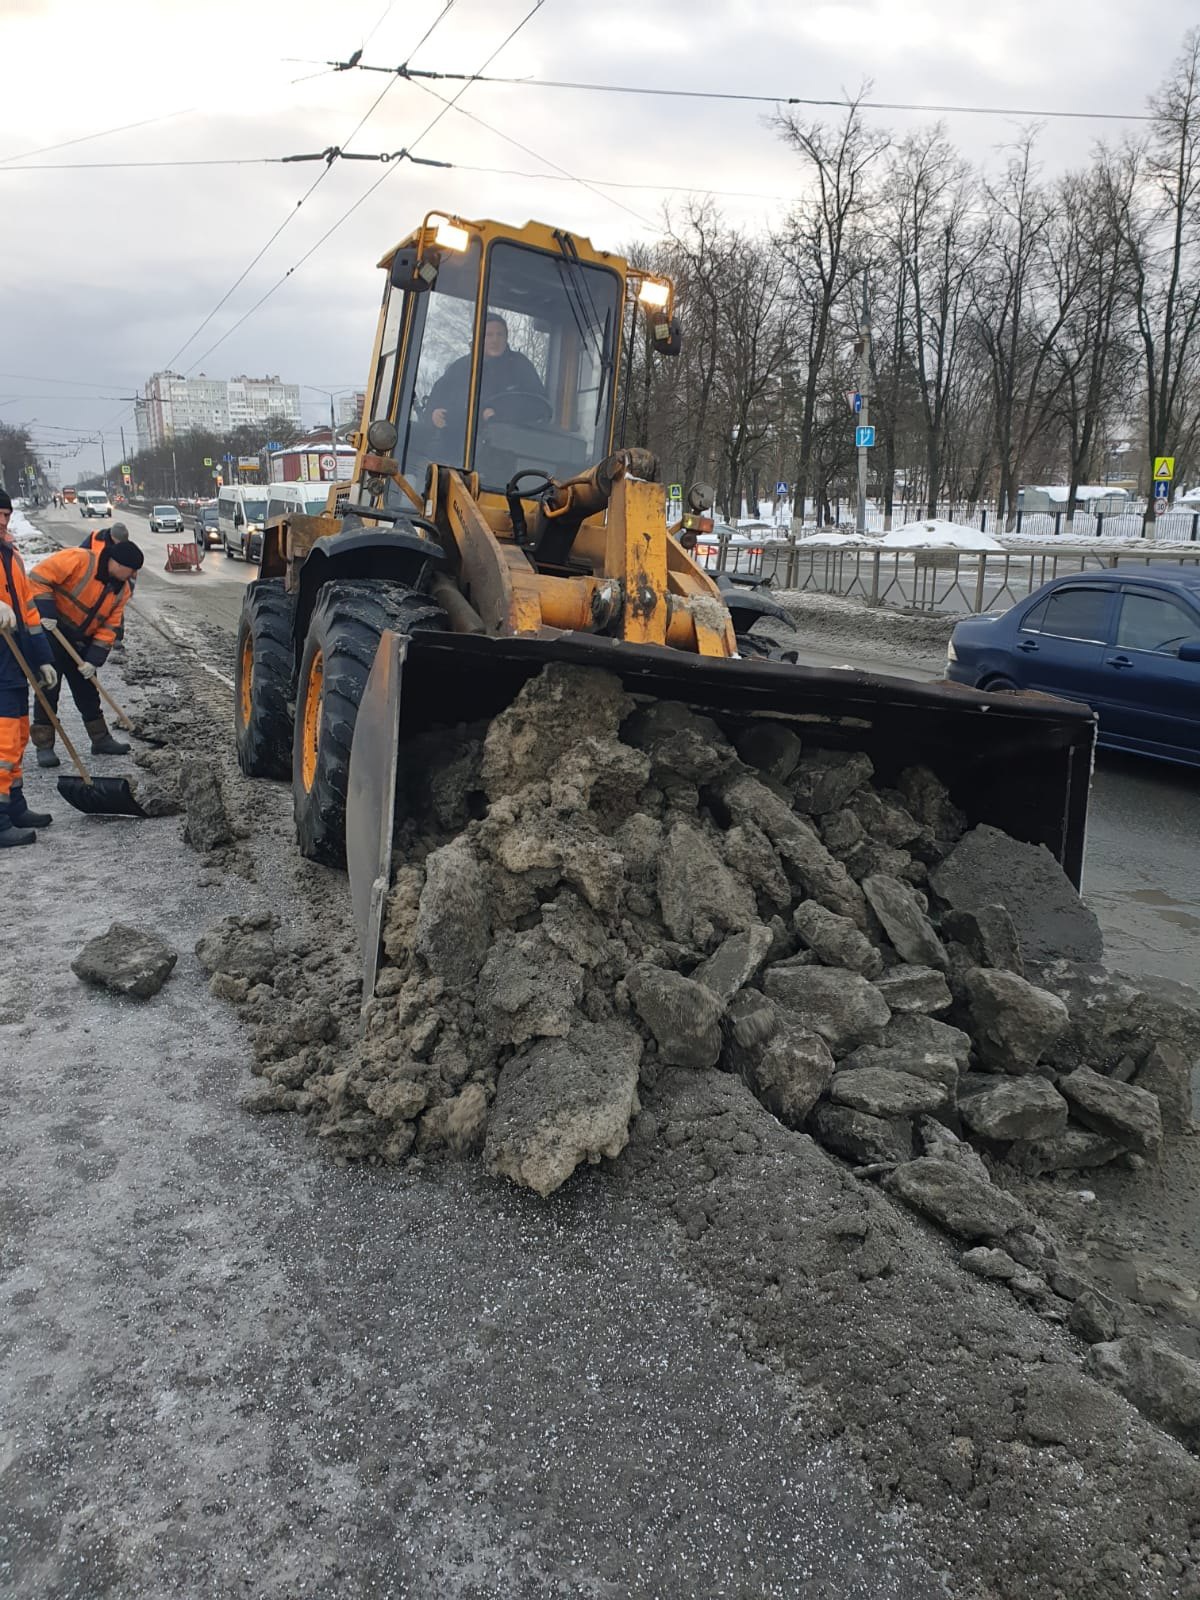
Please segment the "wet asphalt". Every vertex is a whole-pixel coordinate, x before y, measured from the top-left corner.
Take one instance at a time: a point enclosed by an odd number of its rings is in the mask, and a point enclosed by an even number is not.
[[[637,1214],[608,1173],[592,1172],[549,1204],[484,1177],[475,1165],[361,1171],[334,1167],[291,1120],[254,1120],[240,1110],[250,1047],[232,1012],[213,1001],[191,949],[199,932],[229,911],[269,901],[289,920],[297,898],[283,788],[256,789],[256,879],[197,886],[202,861],[180,843],[178,819],[97,821],[61,806],[49,775],[33,771],[29,798],[55,812],[54,827],[3,863],[6,913],[21,935],[0,967],[0,1593],[15,1600],[150,1600],[212,1597],[509,1600],[548,1596],[921,1600],[946,1593],[908,1519],[875,1506],[859,1465],[837,1444],[805,1434],[802,1400],[773,1372],[749,1360],[674,1263],[661,1219]],[[181,958],[163,993],[144,1005],[81,986],[68,967],[81,944],[116,919],[153,928],[170,938]],[[344,879],[325,873],[316,890],[344,896]]]

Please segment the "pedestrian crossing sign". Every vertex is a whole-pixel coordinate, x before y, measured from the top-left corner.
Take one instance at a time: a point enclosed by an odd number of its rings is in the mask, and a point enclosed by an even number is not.
[[[1154,476],[1155,481],[1173,481],[1175,461],[1175,457],[1155,457]]]

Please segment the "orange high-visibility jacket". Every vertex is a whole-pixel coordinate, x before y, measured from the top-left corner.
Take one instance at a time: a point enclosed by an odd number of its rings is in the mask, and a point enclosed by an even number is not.
[[[32,632],[41,633],[41,618],[35,603],[33,589],[29,577],[26,573],[19,552],[10,544],[5,551],[9,559],[0,563],[0,601],[10,606],[17,618],[18,624]],[[11,584],[8,574],[11,569]]]
[[[50,649],[34,599],[32,586],[23,566],[20,554],[12,543],[6,542],[0,545],[0,601],[12,608],[16,618],[15,641],[28,662],[34,669],[52,662]],[[14,655],[6,644],[0,639],[0,718],[23,717],[28,712],[28,686]]]
[[[131,589],[130,583],[103,582],[98,575],[100,553],[88,548],[63,548],[37,564],[30,575],[37,607],[42,617],[55,616],[87,660],[98,666],[103,664],[115,639]]]

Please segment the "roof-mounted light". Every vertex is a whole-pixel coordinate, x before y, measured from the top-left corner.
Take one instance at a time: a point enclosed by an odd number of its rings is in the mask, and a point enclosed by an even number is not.
[[[460,252],[466,251],[469,247],[470,237],[469,231],[446,218],[438,217],[433,241],[440,247]]]
[[[658,309],[665,307],[668,303],[670,296],[670,290],[667,284],[648,278],[643,278],[638,293],[638,299],[645,306]]]

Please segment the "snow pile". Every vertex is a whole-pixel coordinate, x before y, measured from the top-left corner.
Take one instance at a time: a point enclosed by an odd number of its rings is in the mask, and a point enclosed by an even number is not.
[[[994,552],[1002,551],[1003,547],[995,538],[974,528],[940,519],[927,519],[906,524],[887,533],[829,532],[808,537],[798,542],[798,548],[867,548],[888,551],[950,550]]]
[[[977,529],[941,519],[930,519],[911,522],[882,536],[880,543],[883,548],[891,550],[955,550],[997,552],[1003,548],[995,538]]]
[[[879,548],[879,538],[868,534],[861,535],[851,530],[827,530],[805,535],[797,541],[797,548],[803,549],[814,548]]]

